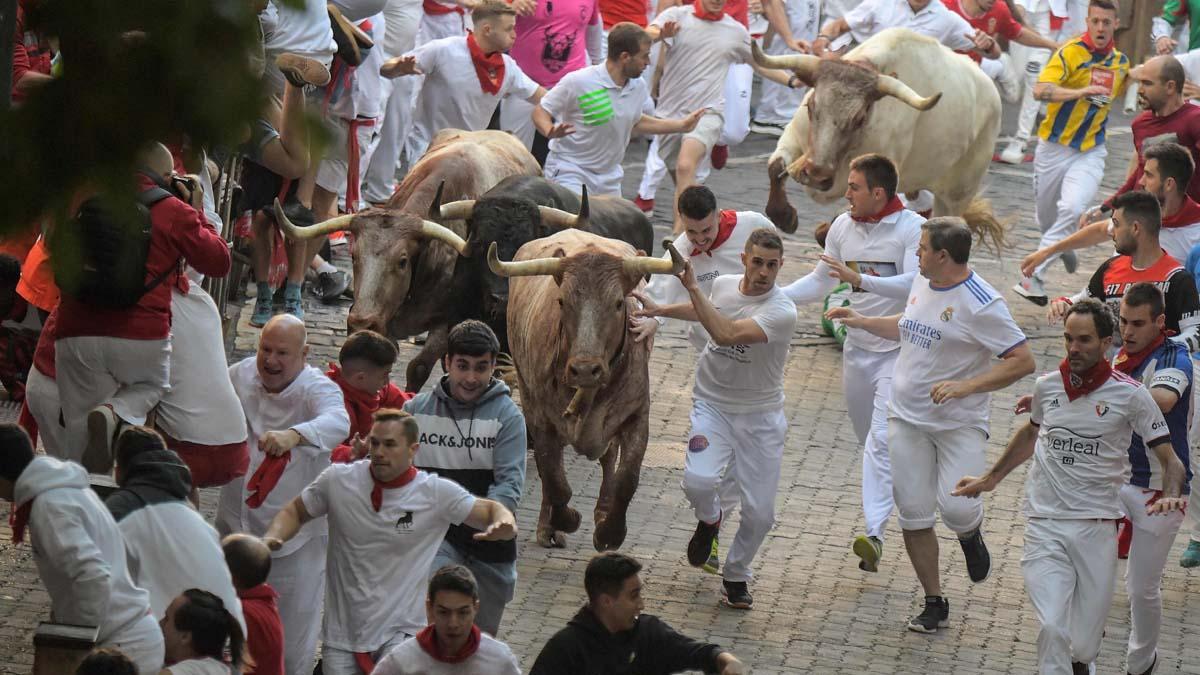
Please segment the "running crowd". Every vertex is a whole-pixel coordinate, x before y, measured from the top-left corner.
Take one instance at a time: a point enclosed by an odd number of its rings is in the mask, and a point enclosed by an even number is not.
[[[1188,505],[1200,517],[1191,481],[1193,354],[1200,351],[1200,106],[1200,54],[1180,47],[1177,30],[1191,25],[1191,48],[1200,45],[1200,5],[1171,0],[1153,28],[1158,55],[1136,67],[1113,45],[1121,11],[1116,0],[664,0],[423,0],[258,1],[262,51],[252,55],[270,102],[244,138],[241,200],[257,292],[250,324],[261,328],[256,355],[227,366],[219,309],[200,284],[231,270],[208,163],[199,149],[153,144],[138,157],[144,262],[131,282],[106,258],[67,273],[54,232],[4,240],[0,257],[0,383],[22,406],[20,424],[0,424],[0,497],[12,503],[13,542],[28,540],[56,623],[95,628],[94,647],[76,673],[274,674],[516,673],[519,661],[498,637],[518,580],[515,511],[526,487],[526,420],[496,372],[501,343],[488,324],[470,319],[449,330],[441,380],[416,395],[388,382],[399,355],[392,339],[368,330],[348,336],[327,371],[311,365],[302,289],[307,277],[321,302],[347,294],[350,280],[315,242],[283,240],[275,219],[306,225],[389,200],[401,175],[444,129],[509,131],[525,144],[553,183],[620,197],[623,159],[633,135],[652,136],[635,204],[647,212],[666,173],[676,183],[671,212],[685,269],[638,288],[628,332],[649,342],[666,320],[686,320],[697,361],[682,488],[697,517],[687,562],[722,578],[722,603],[750,610],[753,559],[772,526],[786,431],[784,375],[799,305],[822,303],[827,327],[843,344],[843,387],[852,427],[862,445],[862,533],[850,544],[864,573],[878,572],[893,511],[925,601],[906,627],[927,634],[949,626],[951,611],[941,586],[936,518],[957,535],[971,582],[991,574],[981,497],[1028,459],[1023,577],[1042,626],[1036,642],[1041,673],[1094,673],[1120,558],[1127,558],[1131,622],[1126,671],[1149,674],[1158,666],[1162,575]],[[784,240],[761,213],[723,210],[703,181],[750,132],[780,135],[806,95],[802,79],[753,64],[751,40],[769,54],[808,52],[832,57],[892,26],[908,28],[975,59],[1009,102],[1022,101],[1018,133],[997,159],[1021,163],[1040,111],[1033,162],[1040,249],[1023,260],[1016,292],[1063,325],[1065,359],[1016,405],[1028,417],[993,466],[986,465],[989,396],[1035,372],[1034,357],[1004,298],[969,265],[973,234],[959,217],[927,218],[931,194],[899,194],[896,164],[877,153],[852,158],[846,189],[847,211],[817,233],[824,252],[811,273],[779,287]],[[732,652],[682,635],[643,610],[639,561],[613,551],[592,558],[583,577],[586,604],[537,654],[532,673],[747,672]],[[1093,208],[1105,166],[1107,118],[1132,83],[1143,111],[1133,122],[1134,160],[1122,188]],[[26,29],[20,0],[14,49],[14,103],[71,64],[51,38]],[[1109,242],[1117,249],[1076,295],[1049,298],[1043,272],[1058,259],[1074,273],[1077,249]],[[117,235],[101,202],[74,204],[88,234],[75,247]],[[315,110],[334,139],[321,157],[310,151],[304,117]],[[220,488],[215,524],[198,513],[201,488]],[[1179,565],[1200,567],[1199,521]],[[740,506],[738,525],[721,560],[720,528]],[[753,117],[750,91],[756,71],[763,81]]]

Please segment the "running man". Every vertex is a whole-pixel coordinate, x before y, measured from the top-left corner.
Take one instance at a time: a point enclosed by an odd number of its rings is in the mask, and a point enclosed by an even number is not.
[[[933,529],[936,512],[958,537],[972,582],[982,582],[990,574],[991,560],[982,535],[983,509],[980,501],[950,496],[956,480],[966,473],[980,473],[985,468],[990,392],[1007,387],[1035,370],[1035,363],[1024,334],[1013,319],[1002,296],[968,265],[973,235],[960,218],[935,218],[923,224],[918,256],[921,274],[913,282],[911,297],[902,314],[868,319],[850,308],[832,308],[826,316],[843,320],[846,326],[900,342],[889,403],[888,446],[892,458],[894,496],[908,554],[925,593],[924,611],[907,623],[911,631],[931,633],[948,626],[949,604],[942,594],[939,575],[939,545]]]
[[[1027,518],[1022,566],[1026,589],[1042,627],[1037,638],[1040,674],[1093,673],[1116,583],[1117,551],[1114,522],[1122,516],[1121,487],[1130,468],[1128,449],[1134,433],[1138,433],[1163,469],[1163,497],[1143,508],[1150,517],[1184,509],[1185,500],[1180,497],[1186,471],[1173,451],[1168,427],[1149,389],[1121,372],[1114,372],[1104,357],[1113,342],[1115,319],[1104,303],[1088,298],[1071,306],[1064,320],[1064,338],[1067,355],[1057,371],[1040,376],[1035,384],[1029,422],[1015,432],[1000,460],[980,477],[965,475],[951,494],[970,498],[995,489],[1004,477],[1032,457],[1034,461],[1027,478],[1023,511]]]
[[[634,312],[634,316],[675,318],[699,322],[710,336],[697,364],[683,488],[699,522],[687,550],[689,564],[701,568],[709,559],[723,516],[718,488],[724,472],[731,471],[741,494],[742,517],[723,569],[723,601],[731,607],[748,610],[754,601],[748,590],[751,562],[774,522],[774,509],[788,424],[784,409],[783,378],[796,321],[796,307],[774,283],[783,262],[783,242],[774,230],[762,228],[751,232],[742,255],[744,273],[715,278],[709,295],[703,293],[690,260],[678,277],[689,293],[690,303],[659,306],[643,293],[635,293],[645,308]]]

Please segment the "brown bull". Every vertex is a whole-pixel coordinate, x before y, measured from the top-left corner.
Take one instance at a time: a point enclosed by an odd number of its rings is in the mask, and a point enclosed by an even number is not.
[[[357,214],[341,216],[304,229],[284,224],[288,237],[308,238],[343,229],[353,231],[354,304],[346,321],[349,333],[370,329],[398,339],[429,331],[425,348],[407,364],[406,389],[419,391],[445,347],[452,280],[458,254],[464,250],[465,222],[460,218],[442,220],[439,210],[440,201],[475,199],[505,178],[516,175],[542,175],[538,164],[521,142],[507,132],[491,131],[466,132],[452,129],[439,132],[421,159],[411,168],[384,209],[368,209]],[[438,220],[443,228],[430,228]]]
[[[523,245],[510,264],[498,261],[495,243],[489,250],[489,265],[494,273],[511,278],[508,307],[509,343],[519,382],[520,395],[543,492],[536,539],[544,547],[565,546],[565,534],[577,531],[582,517],[569,504],[572,492],[565,473],[562,450],[568,444],[590,460],[600,460],[603,478],[594,513],[593,545],[599,551],[619,548],[626,535],[626,510],[637,488],[648,437],[649,387],[648,375],[649,343],[633,341],[629,333],[629,313],[635,305],[630,293],[647,274],[678,273],[684,262],[673,251],[674,262],[643,256],[627,243],[575,230],[567,230]]]

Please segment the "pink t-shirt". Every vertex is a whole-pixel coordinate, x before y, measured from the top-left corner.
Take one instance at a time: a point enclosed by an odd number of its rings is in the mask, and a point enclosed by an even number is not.
[[[536,12],[533,16],[518,16],[516,24],[516,40],[509,54],[530,78],[546,88],[552,87],[565,75],[588,65],[586,41],[587,26],[598,21],[598,0],[539,0]]]

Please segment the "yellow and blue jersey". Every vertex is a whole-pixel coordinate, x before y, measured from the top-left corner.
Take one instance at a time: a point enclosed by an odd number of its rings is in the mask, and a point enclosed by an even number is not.
[[[1108,114],[1114,97],[1122,91],[1129,75],[1130,65],[1128,57],[1115,49],[1106,54],[1097,54],[1090,51],[1081,36],[1072,40],[1055,52],[1040,74],[1038,82],[1052,84],[1071,89],[1080,89],[1093,85],[1108,86],[1109,94],[1105,98],[1091,97],[1067,101],[1048,103],[1046,116],[1039,129],[1039,138],[1081,151],[1086,151],[1104,143]]]

